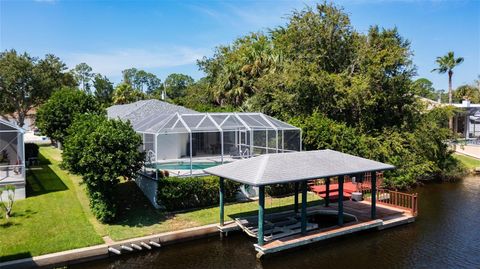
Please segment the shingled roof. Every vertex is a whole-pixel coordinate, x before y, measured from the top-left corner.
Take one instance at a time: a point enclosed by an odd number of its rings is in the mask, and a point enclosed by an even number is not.
[[[343,175],[350,175],[367,172],[378,171],[391,170],[395,168],[394,166],[387,164],[332,150],[325,150],[285,153],[269,154],[259,156],[209,168],[203,171],[207,173],[235,181],[253,186],[258,186],[292,182],[338,176]]]
[[[138,101],[134,103],[121,105],[116,105],[112,106],[107,109],[107,114],[109,118],[118,118],[126,120],[130,120],[133,124],[146,118],[147,116],[163,114],[169,114],[169,115],[177,113],[184,114],[182,113],[189,114],[197,113],[199,112],[180,106],[174,105],[169,103],[154,99],[144,100]]]

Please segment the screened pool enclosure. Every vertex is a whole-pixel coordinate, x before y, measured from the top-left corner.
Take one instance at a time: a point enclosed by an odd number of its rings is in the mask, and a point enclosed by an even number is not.
[[[204,168],[220,164],[263,154],[300,151],[302,147],[301,129],[261,113],[202,113],[180,106],[157,100],[144,100],[129,104],[112,106],[107,109],[109,118],[116,118],[130,121],[134,130],[142,136],[143,142],[141,149],[147,153],[147,167],[172,171],[177,175],[191,175],[193,171],[200,174]]]
[[[24,143],[23,139],[24,131],[13,123],[6,121],[0,119],[0,188],[6,185],[14,185],[16,189],[15,199],[20,199],[25,198],[25,173],[24,150]]]
[[[300,129],[263,114],[259,113],[199,113],[185,114],[175,113],[168,115],[151,115],[138,122],[133,123],[133,128],[143,136],[143,148],[151,162],[159,162],[175,160],[179,161],[186,160],[190,163],[190,170],[194,169],[193,162],[197,159],[208,160],[221,163],[263,154],[296,151],[301,151],[301,138]]]

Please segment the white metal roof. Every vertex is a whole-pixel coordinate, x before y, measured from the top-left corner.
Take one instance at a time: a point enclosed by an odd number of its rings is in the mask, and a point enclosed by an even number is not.
[[[129,104],[112,106],[107,109],[108,118],[117,118],[130,121],[135,131],[140,133],[153,134],[185,133],[204,132],[215,132],[241,130],[286,130],[284,131],[293,130],[299,131],[301,129],[261,113],[239,113],[235,112],[225,113],[201,113],[179,106],[156,100],[145,100]]]
[[[209,168],[203,171],[207,173],[253,186],[267,185],[330,177],[342,175],[351,175],[365,172],[391,170],[395,168],[394,166],[387,164],[332,150],[319,150],[317,151],[310,151],[286,153],[268,154],[259,156]]]
[[[206,113],[184,114],[177,113],[173,114],[152,114],[143,118],[144,119],[132,123],[134,130],[141,133],[162,134],[173,133],[208,132],[231,131],[240,129],[249,130],[299,130],[299,128],[275,119],[261,113],[239,113],[234,112],[230,113]]]

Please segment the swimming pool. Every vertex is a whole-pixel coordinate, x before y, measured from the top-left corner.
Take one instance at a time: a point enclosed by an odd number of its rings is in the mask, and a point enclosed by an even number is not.
[[[161,170],[190,170],[190,162],[173,162],[169,163],[161,163],[153,164],[153,168],[155,168]],[[192,169],[195,170],[200,170],[220,165],[223,163],[219,162],[193,162],[192,165]]]

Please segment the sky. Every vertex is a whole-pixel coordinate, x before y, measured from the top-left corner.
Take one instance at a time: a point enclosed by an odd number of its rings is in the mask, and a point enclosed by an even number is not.
[[[146,70],[155,74],[163,80],[170,73],[185,73],[198,80],[204,75],[196,65],[196,60],[213,55],[215,46],[228,44],[237,38],[251,32],[263,31],[286,24],[288,16],[292,11],[316,3],[308,1],[159,1],[19,0],[0,0],[0,47],[2,51],[12,49],[39,57],[51,52],[59,57],[71,68],[84,61],[92,67],[94,72],[106,75],[114,82],[120,82],[122,69],[133,67]],[[480,0],[469,1],[453,0],[417,0],[345,0],[336,2],[349,14],[354,28],[365,33],[372,24],[386,28],[397,27],[401,35],[410,41],[414,53],[413,61],[417,68],[418,77],[424,77],[432,81],[436,89],[445,89],[449,86],[447,76],[430,72],[436,67],[435,58],[453,50],[456,56],[462,56],[465,60],[454,72],[454,87],[480,79]]]

